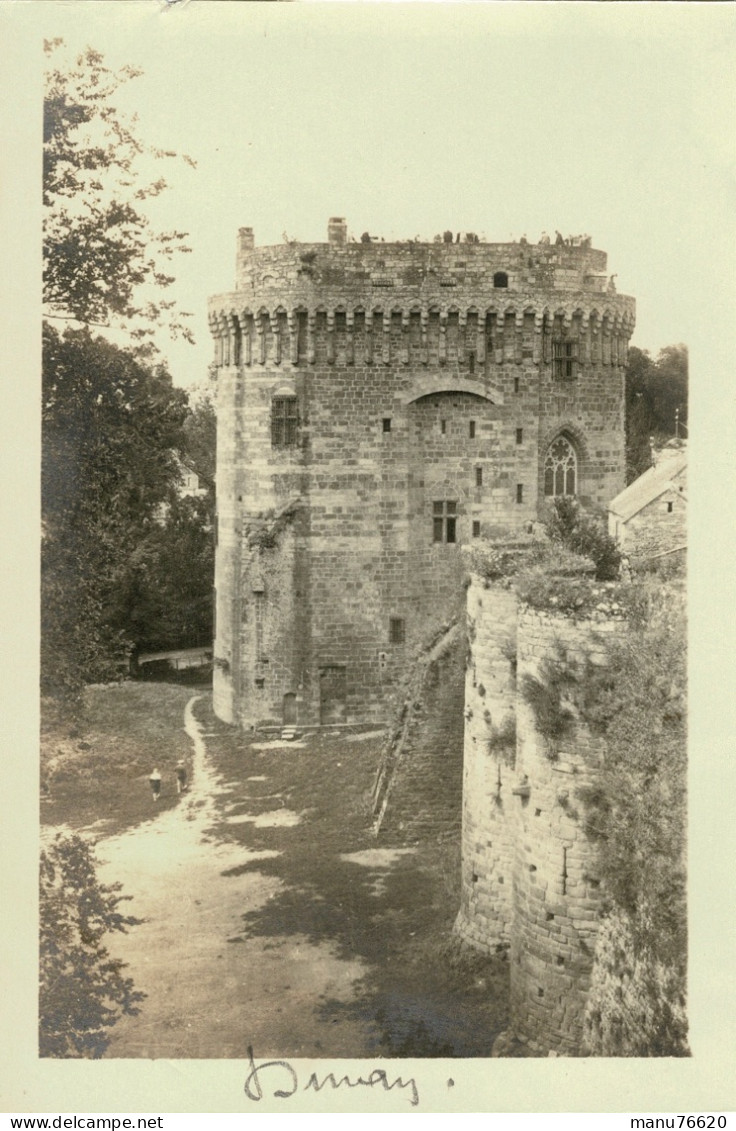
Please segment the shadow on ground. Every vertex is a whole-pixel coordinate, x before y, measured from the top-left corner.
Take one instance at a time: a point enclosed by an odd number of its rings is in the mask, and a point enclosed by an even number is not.
[[[261,936],[265,946],[278,946],[286,938],[305,938],[312,943],[329,943],[337,958],[360,959],[367,972],[355,985],[354,999],[347,1002],[324,997],[318,1008],[319,1019],[327,1024],[353,1019],[367,1027],[371,1047],[363,1053],[396,1057],[488,1057],[495,1037],[507,1025],[508,965],[505,956],[487,957],[475,954],[452,937],[451,929],[459,904],[459,836],[425,834],[421,840],[404,842],[400,830],[376,841],[369,824],[369,797],[380,754],[381,736],[314,734],[294,744],[277,742],[273,736],[250,739],[218,722],[204,700],[196,707],[213,767],[223,778],[217,806],[224,816],[212,832],[252,850],[279,853],[222,873],[239,876],[251,870],[280,879],[279,891],[263,906],[242,916],[242,932],[229,938],[230,945]]]

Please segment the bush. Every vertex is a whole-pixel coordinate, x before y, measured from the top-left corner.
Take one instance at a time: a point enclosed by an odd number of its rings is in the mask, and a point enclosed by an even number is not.
[[[621,554],[614,539],[604,530],[600,524],[582,511],[576,499],[572,497],[560,497],[554,501],[546,526],[550,540],[563,546],[574,553],[590,558],[596,566],[596,580],[614,580],[618,577],[621,558]]]
[[[125,1014],[136,1015],[139,1011],[136,1004],[146,996],[134,989],[132,979],[122,975],[124,964],[110,956],[102,941],[107,932],[126,931],[141,920],[120,914],[117,906],[127,898],[118,894],[121,884],[101,885],[97,879],[93,849],[77,835],[66,837],[60,833],[40,856],[40,959],[39,1052],[42,1057],[100,1058],[109,1044],[108,1030]]]

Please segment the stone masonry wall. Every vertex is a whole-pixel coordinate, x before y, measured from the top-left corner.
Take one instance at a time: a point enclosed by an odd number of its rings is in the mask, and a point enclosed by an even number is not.
[[[555,670],[583,671],[587,663],[602,664],[625,621],[605,611],[581,619],[520,604],[511,588],[473,576],[467,593],[470,654],[466,685],[461,907],[454,931],[462,938],[485,953],[509,945],[511,999],[510,1028],[503,1041],[520,1041],[532,1055],[579,1055],[582,1050],[584,1013],[590,984],[602,891],[596,871],[596,849],[583,832],[578,791],[593,784],[602,761],[602,746],[578,717],[572,703],[563,704],[573,717],[564,739],[551,739],[541,733],[533,708],[526,698],[525,677],[535,677],[543,686]],[[511,713],[516,721],[514,760],[491,750],[491,736]],[[509,661],[516,655],[515,679]]]
[[[415,660],[415,669],[409,682],[398,726],[390,737],[379,768],[373,798],[376,836],[391,843],[413,843],[424,837],[457,837],[461,822],[463,783],[463,705],[466,647],[464,625],[456,623],[440,634],[434,646]]]
[[[516,822],[514,881],[514,924],[511,947],[511,1029],[532,1051],[544,1055],[551,1051],[572,1055],[579,1053],[602,894],[596,871],[596,851],[581,827],[576,791],[593,783],[602,760],[602,745],[579,720],[563,743],[554,743],[539,732],[532,708],[521,693],[517,696],[517,774],[530,793],[519,798]],[[575,621],[566,617],[525,607],[520,610],[518,638],[518,676],[521,687],[526,674],[544,678],[544,664],[571,663],[583,668],[588,657],[595,663],[605,663],[608,642],[624,622],[602,614],[600,619]]]
[[[687,542],[687,468],[685,467],[673,478],[670,489],[644,507],[623,526],[622,547],[633,561],[649,558],[685,547]]]
[[[517,601],[514,589],[484,582],[473,574],[466,596],[470,658],[465,677],[465,707],[461,905],[454,932],[478,949],[489,953],[510,943],[513,916],[512,889],[515,826],[511,818],[516,800],[510,793],[516,782],[516,669]],[[508,736],[507,746],[498,745],[504,731]]]
[[[623,374],[634,317],[634,300],[606,288],[606,254],[591,248],[508,244],[348,244],[344,221],[330,221],[328,244],[291,244],[257,249],[249,229],[239,234],[236,290],[210,300],[218,419],[215,709],[222,718],[246,726],[286,716],[285,703],[300,697],[303,723],[386,721],[409,656],[439,627],[462,582],[460,544],[505,529],[522,529],[536,518],[545,501],[544,456],[555,437],[565,435],[576,451],[578,496],[603,505],[622,488],[624,475]],[[281,569],[261,595],[267,668],[256,675],[249,615],[252,557],[243,544],[252,523],[298,499],[303,505],[291,569],[292,596],[283,591],[289,571]],[[286,398],[295,406],[295,427],[288,444],[273,440],[274,405]],[[273,605],[292,608],[301,643],[295,650],[279,627],[283,617]],[[554,359],[569,346],[569,372]]]

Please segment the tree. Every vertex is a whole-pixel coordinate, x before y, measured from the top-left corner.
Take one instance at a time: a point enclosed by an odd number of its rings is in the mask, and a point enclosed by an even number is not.
[[[151,365],[86,330],[68,330],[62,335],[46,324],[43,337],[42,472],[42,686],[44,691],[73,703],[84,682],[107,680],[119,674],[134,645],[122,599],[134,555],[154,527],[159,508],[172,499],[179,468],[176,453],[184,445],[183,425],[187,411],[185,392],[174,389],[164,368]]]
[[[45,79],[43,167],[44,239],[43,297],[47,315],[68,317],[84,324],[107,324],[112,320],[127,326],[132,338],[150,337],[155,323],[165,318],[174,334],[192,335],[175,312],[174,303],[163,299],[160,293],[175,280],[166,268],[174,255],[190,251],[181,231],[155,232],[143,209],[144,201],[157,196],[167,187],[164,178],[149,179],[145,166],[152,161],[175,158],[176,154],[144,145],[134,134],[135,118],[127,120],[110,101],[120,86],[142,74],[128,65],[115,72],[104,65],[102,55],[88,47],[68,69],[51,65]],[[46,53],[54,60],[64,41],[57,39],[45,43]],[[144,301],[139,294],[148,287],[148,296]]]
[[[214,547],[209,503],[206,498],[172,498],[161,522],[152,527],[141,544],[133,551],[117,594],[120,620],[136,651],[192,647],[212,643]]]
[[[41,854],[40,873],[40,953],[39,1052],[42,1057],[99,1058],[109,1045],[109,1030],[124,1014],[135,1015],[145,994],[134,989],[132,979],[123,975],[124,963],[111,957],[103,942],[106,934],[113,931],[125,932],[142,920],[121,914],[117,907],[128,897],[120,895],[121,884],[103,885],[97,879],[94,855],[90,846],[77,835],[66,837],[60,834]]]
[[[677,431],[686,432],[688,396],[688,351],[684,344],[664,347],[654,361],[646,350],[630,347],[626,378],[626,426],[627,482],[631,482],[651,466],[650,438],[661,444],[674,437]]]
[[[210,389],[197,388],[190,393],[190,411],[184,423],[184,448],[183,455],[187,462],[198,475],[208,490],[208,495],[214,497],[216,462],[216,412]]]
[[[60,334],[45,322],[43,347],[42,474],[42,688],[76,708],[84,682],[118,677],[136,643],[135,625],[124,600],[140,547],[158,530],[157,516],[174,498],[180,468],[176,453],[185,447],[186,395],[174,389],[164,366],[152,363],[153,348],[143,343],[161,323],[191,339],[172,303],[160,297],[174,280],[166,268],[175,253],[188,251],[181,231],[155,232],[145,211],[146,202],[166,189],[165,180],[149,173],[155,162],[177,155],[142,144],[135,132],[136,117],[126,118],[115,105],[115,92],[140,74],[132,67],[110,70],[99,53],[89,48],[66,66],[59,61],[64,42],[55,39],[45,45],[50,59],[44,108],[43,194],[44,208],[44,299],[46,316],[83,325]],[[89,326],[102,323],[127,332],[127,350],[92,335]],[[202,588],[212,582],[199,578]]]

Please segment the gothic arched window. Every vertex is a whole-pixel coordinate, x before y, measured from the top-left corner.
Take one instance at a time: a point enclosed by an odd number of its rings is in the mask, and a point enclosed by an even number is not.
[[[549,497],[570,496],[577,494],[577,456],[573,446],[566,436],[560,435],[550,444],[545,458],[544,471],[544,494]]]

